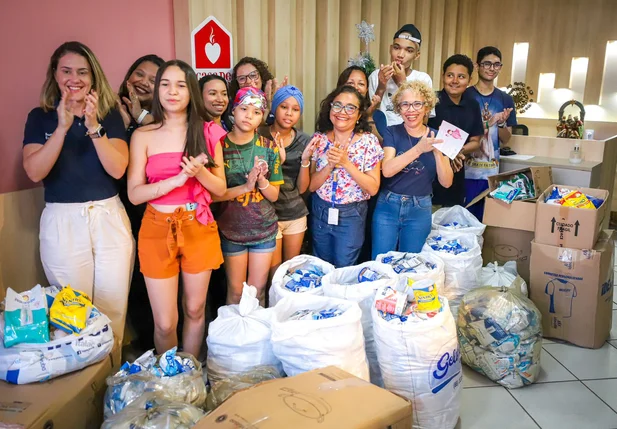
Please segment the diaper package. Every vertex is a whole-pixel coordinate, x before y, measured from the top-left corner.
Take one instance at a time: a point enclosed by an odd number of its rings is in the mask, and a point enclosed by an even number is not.
[[[57,328],[69,334],[79,334],[85,327],[93,307],[91,300],[85,293],[74,290],[68,285],[58,292],[50,308],[50,323]]]
[[[33,343],[37,344],[49,342],[49,326],[47,318],[47,301],[42,286],[38,285],[27,292],[18,293],[9,287],[7,293],[5,304],[4,321],[4,346],[7,348],[22,343]]]

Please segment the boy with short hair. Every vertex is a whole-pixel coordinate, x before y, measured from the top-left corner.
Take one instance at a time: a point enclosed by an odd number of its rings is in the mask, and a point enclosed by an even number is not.
[[[434,182],[433,189],[433,205],[448,207],[456,205],[465,206],[465,170],[463,164],[465,157],[479,149],[480,145],[480,139],[483,133],[482,121],[478,112],[479,106],[474,97],[466,92],[474,66],[472,60],[465,55],[457,54],[448,58],[443,65],[443,77],[444,87],[438,94],[439,102],[435,109],[435,117],[430,119],[428,124],[431,128],[438,129],[444,120],[460,128],[469,135],[458,157],[451,163],[455,173],[451,188],[443,188],[438,182]]]
[[[496,47],[488,46],[478,50],[476,63],[479,79],[476,85],[467,89],[466,93],[475,98],[479,105],[484,131],[479,150],[467,157],[465,172],[466,203],[470,202],[477,196],[488,188],[487,177],[499,173],[499,164],[500,146],[507,143],[512,135],[512,126],[517,124],[515,107],[512,97],[508,94],[495,87],[494,82],[503,66],[501,52]],[[484,208],[484,199],[468,208],[479,220],[482,220]]]
[[[369,97],[372,99],[375,94],[381,97],[381,103],[379,109],[384,112],[388,126],[400,124],[404,121],[399,114],[395,113],[391,98],[402,83],[409,81],[419,80],[425,82],[428,86],[432,88],[432,81],[429,74],[412,69],[413,61],[420,57],[421,34],[417,28],[412,24],[406,24],[395,33],[392,44],[390,48],[391,64],[381,65],[379,69],[374,71],[369,78]]]

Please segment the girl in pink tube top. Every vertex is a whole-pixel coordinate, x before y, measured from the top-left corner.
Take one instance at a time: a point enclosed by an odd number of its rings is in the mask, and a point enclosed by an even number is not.
[[[182,340],[184,351],[198,356],[204,335],[205,325],[205,303],[212,270],[219,268],[223,261],[217,225],[210,209],[212,197],[224,195],[227,189],[220,140],[226,133],[220,126],[208,121],[209,116],[205,109],[195,73],[184,61],[174,60],[166,63],[159,68],[156,78],[152,106],[153,123],[135,130],[131,140],[128,180],[128,197],[133,204],[148,203],[138,238],[138,249],[141,271],[144,275],[155,323],[154,342],[159,354],[179,344],[176,332],[178,320],[177,308],[178,276],[182,273],[184,286],[183,307],[185,320]]]

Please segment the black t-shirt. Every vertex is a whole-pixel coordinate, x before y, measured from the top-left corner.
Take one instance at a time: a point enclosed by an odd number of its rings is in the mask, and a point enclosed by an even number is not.
[[[52,203],[77,203],[107,199],[118,194],[117,181],[105,171],[96,152],[92,139],[86,135],[87,131],[84,118],[75,117],[73,123],[66,135],[63,146],[57,160],[49,173],[43,180],[45,191],[45,201]],[[40,107],[34,109],[29,113],[25,127],[23,145],[32,144],[45,144],[57,128],[58,124],[58,116],[55,110],[46,112]],[[121,115],[115,108],[99,123],[105,128],[108,138],[117,138],[127,141],[126,133]]]
[[[279,196],[274,205],[276,212],[279,221],[289,221],[299,219],[305,216],[309,213],[304,200],[297,187],[297,181],[301,167],[301,157],[304,150],[310,141],[311,137],[300,131],[293,129],[296,133],[294,139],[289,146],[285,148],[286,154],[286,159],[282,166],[282,170],[284,182],[280,187]],[[264,126],[259,129],[259,133],[266,138],[273,140],[268,127]]]
[[[442,122],[444,120],[460,128],[469,134],[468,141],[471,137],[483,135],[483,129],[479,106],[476,100],[467,93],[463,93],[459,104],[455,104],[450,98],[443,88],[438,94],[439,102],[435,108],[435,117],[429,118],[428,125],[432,128],[439,129]],[[433,185],[433,204],[442,205],[448,207],[456,205],[464,205],[465,199],[465,174],[464,168],[454,174],[453,182],[450,188],[445,188],[435,181]]]

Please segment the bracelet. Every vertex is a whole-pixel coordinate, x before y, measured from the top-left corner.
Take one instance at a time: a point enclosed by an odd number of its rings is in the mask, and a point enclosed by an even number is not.
[[[150,112],[143,108],[139,116],[136,121],[139,124],[141,124],[145,118]]]
[[[309,161],[307,165],[304,165],[301,161],[301,166],[302,168],[306,168],[310,167],[311,162]]]
[[[258,185],[258,189],[260,190],[264,190],[267,189],[270,185],[269,181],[268,184],[264,187],[259,187]]]

